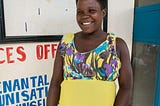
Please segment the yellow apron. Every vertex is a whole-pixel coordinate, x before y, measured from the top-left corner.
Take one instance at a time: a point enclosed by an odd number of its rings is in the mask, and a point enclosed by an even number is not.
[[[112,82],[107,81],[93,80],[64,80],[61,85],[60,105],[61,106],[113,106],[116,94],[116,85],[114,81]]]

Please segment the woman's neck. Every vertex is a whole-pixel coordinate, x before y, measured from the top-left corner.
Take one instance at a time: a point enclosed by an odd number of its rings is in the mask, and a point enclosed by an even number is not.
[[[80,32],[80,36],[78,36],[84,39],[94,39],[103,38],[101,37],[106,36],[106,33],[104,31],[100,30],[92,33],[86,33]]]

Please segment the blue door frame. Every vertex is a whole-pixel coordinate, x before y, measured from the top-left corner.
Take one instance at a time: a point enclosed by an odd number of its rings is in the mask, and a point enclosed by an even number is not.
[[[156,78],[156,84],[155,95],[154,102],[154,106],[160,106],[160,48],[159,46],[158,53],[159,53],[158,56],[158,70]]]
[[[133,37],[134,42],[139,42],[151,44],[160,45],[160,4],[153,4],[155,5],[151,5],[140,7],[135,8],[134,22],[134,26]],[[160,48],[159,46],[158,55],[158,68],[156,77],[156,81],[154,101],[154,106],[160,106]]]

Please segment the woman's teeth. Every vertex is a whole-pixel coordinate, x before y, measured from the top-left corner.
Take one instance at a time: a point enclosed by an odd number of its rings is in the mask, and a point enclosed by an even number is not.
[[[81,23],[84,25],[88,25],[92,23],[90,22],[85,22],[87,23]]]

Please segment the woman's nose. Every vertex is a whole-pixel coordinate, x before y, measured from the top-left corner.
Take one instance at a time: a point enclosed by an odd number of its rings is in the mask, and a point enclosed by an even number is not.
[[[82,17],[83,18],[89,18],[90,16],[91,15],[87,12],[83,14]]]

